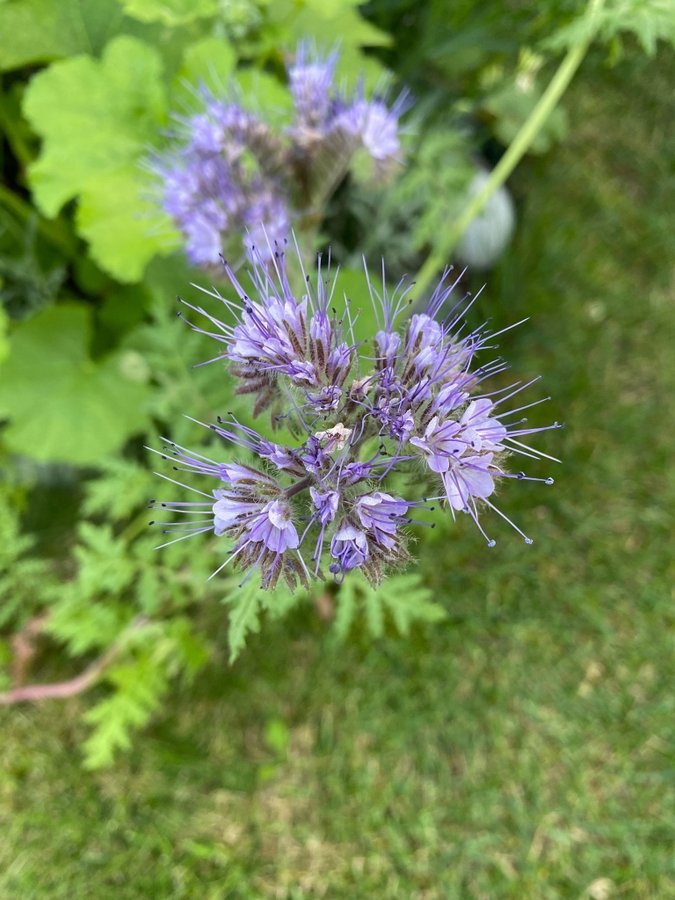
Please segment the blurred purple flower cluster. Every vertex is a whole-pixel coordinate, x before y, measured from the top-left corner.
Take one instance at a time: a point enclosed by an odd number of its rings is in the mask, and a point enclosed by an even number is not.
[[[199,92],[202,108],[192,116],[181,117],[169,149],[153,158],[150,166],[161,182],[161,204],[183,236],[189,260],[199,266],[217,265],[221,251],[242,234],[248,258],[267,255],[268,240],[280,242],[289,235],[292,222],[298,227],[304,217],[314,218],[348,169],[356,151],[362,147],[373,159],[376,174],[384,177],[400,157],[399,119],[408,102],[404,93],[390,107],[380,98],[367,99],[361,86],[350,97],[339,91],[335,83],[335,71],[339,56],[336,49],[324,58],[302,43],[286,71],[294,110],[292,120],[284,127],[274,126],[243,107],[234,96],[217,96],[202,86]]]
[[[200,474],[211,486],[194,501],[159,502],[155,505],[176,514],[176,521],[162,523],[166,532],[180,531],[177,541],[206,531],[229,540],[229,549],[217,572],[232,561],[245,573],[260,569],[263,587],[272,588],[281,575],[290,585],[324,577],[325,568],[339,581],[349,570],[358,569],[374,584],[390,569],[401,568],[408,560],[406,527],[438,500],[453,515],[465,512],[492,546],[478,513],[488,507],[508,522],[529,544],[531,540],[490,501],[498,483],[508,479],[553,482],[552,478],[532,478],[506,469],[507,458],[519,454],[534,460],[546,456],[522,441],[525,436],[559,426],[529,427],[520,413],[543,400],[510,409],[505,405],[532,383],[515,382],[489,390],[488,381],[508,368],[501,358],[475,365],[477,354],[494,346],[496,334],[484,326],[468,332],[463,315],[474,300],[468,294],[451,303],[455,282],[447,270],[423,311],[408,316],[411,286],[401,282],[393,292],[375,290],[366,271],[359,311],[346,297],[338,314],[337,279],[322,270],[320,258],[315,278],[304,274],[302,295],[290,289],[284,253],[269,243],[270,262],[258,255],[251,270],[251,287],[246,290],[228,264],[224,265],[233,290],[231,296],[204,291],[221,306],[220,314],[180,301],[207,324],[188,324],[214,339],[222,349],[214,359],[225,361],[238,382],[238,392],[254,397],[256,414],[269,410],[273,424],[285,423],[294,440],[276,444],[230,415],[207,427],[240,454],[241,462],[219,462],[169,442],[162,455],[173,458],[176,470]],[[353,326],[369,305],[375,318],[370,342],[359,340]],[[398,496],[412,490],[414,497]]]

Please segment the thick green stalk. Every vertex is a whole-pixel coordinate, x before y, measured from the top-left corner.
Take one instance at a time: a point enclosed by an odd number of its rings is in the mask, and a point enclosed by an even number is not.
[[[431,282],[447,263],[451,253],[471,222],[483,209],[490,198],[505,182],[530,147],[544,124],[559,102],[586,54],[594,35],[594,30],[589,28],[589,36],[584,41],[570,48],[544,93],[494,169],[480,192],[473,197],[425,262],[415,279],[417,297],[422,298]],[[590,0],[586,15],[593,19],[602,7],[604,0]]]

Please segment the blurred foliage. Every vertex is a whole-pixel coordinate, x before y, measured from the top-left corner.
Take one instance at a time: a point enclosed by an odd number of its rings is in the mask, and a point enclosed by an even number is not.
[[[172,296],[212,277],[189,269],[168,221],[155,207],[153,178],[142,164],[151,148],[161,146],[171,117],[191,108],[195,83],[223,89],[232,80],[248,104],[283,109],[289,99],[283,63],[300,38],[341,47],[340,78],[346,87],[392,85],[391,73],[413,89],[415,103],[408,120],[406,167],[397,181],[382,191],[370,186],[367,171],[343,183],[324,223],[323,239],[343,265],[342,288],[360,304],[360,256],[373,262],[385,255],[392,279],[414,269],[461,206],[476,165],[495,160],[523,123],[545,84],[553,56],[586,36],[585,5],[577,0],[550,0],[536,7],[518,2],[373,0],[364,7],[355,0],[60,0],[1,0],[0,5],[0,307],[0,622],[4,637],[0,650],[9,687],[12,637],[47,613],[42,629],[48,648],[78,660],[45,663],[47,675],[66,679],[103,659],[96,702],[85,717],[93,730],[84,747],[88,766],[106,766],[178,688],[220,651],[211,633],[218,632],[233,661],[262,622],[325,603],[338,638],[358,640],[363,631],[382,641],[390,633],[415,634],[415,623],[438,626],[448,610],[430,590],[434,565],[392,579],[377,592],[356,578],[318,598],[281,591],[263,596],[252,579],[241,587],[227,575],[210,581],[216,549],[205,539],[197,553],[187,540],[155,553],[156,538],[147,532],[147,500],[159,490],[143,446],[161,447],[161,435],[192,446],[208,439],[184,414],[206,421],[231,408],[246,422],[248,405],[231,396],[227,375],[218,364],[190,369],[209,355],[202,340],[176,320]],[[673,20],[667,2],[607,0],[594,32],[614,63],[633,39],[651,54],[659,40],[673,40]],[[544,154],[570,133],[560,109],[530,151]],[[200,617],[205,609],[227,622],[224,633]],[[434,547],[451,539],[450,523],[435,532]],[[369,333],[366,312],[358,327]]]

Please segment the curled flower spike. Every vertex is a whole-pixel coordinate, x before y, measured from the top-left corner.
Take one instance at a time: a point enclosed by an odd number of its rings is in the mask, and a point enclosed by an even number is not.
[[[508,471],[507,463],[513,455],[553,459],[523,441],[525,436],[561,426],[530,428],[519,414],[542,400],[508,410],[505,405],[530,385],[517,382],[487,391],[486,382],[506,369],[501,360],[473,364],[498,335],[482,327],[468,333],[462,317],[475,298],[465,296],[455,302],[452,294],[458,283],[446,271],[424,311],[406,319],[410,287],[402,282],[392,292],[377,293],[365,272],[362,301],[373,304],[378,324],[370,342],[358,341],[348,300],[339,313],[339,280],[318,264],[315,280],[305,275],[301,294],[291,289],[283,249],[273,249],[271,266],[259,256],[250,274],[251,287],[246,290],[226,263],[224,267],[233,288],[225,297],[215,291],[203,291],[215,302],[213,311],[192,304],[183,305],[207,324],[190,321],[191,326],[215,339],[222,351],[212,359],[228,366],[242,393],[254,394],[256,412],[270,408],[272,425],[282,417],[295,439],[277,444],[229,415],[206,427],[237,456],[212,459],[168,441],[160,455],[173,461],[175,470],[200,476],[205,491],[164,477],[198,495],[198,499],[153,504],[174,514],[176,520],[162,523],[175,541],[209,532],[226,548],[215,574],[231,563],[247,576],[259,569],[264,588],[271,588],[283,577],[291,586],[330,574],[338,581],[357,568],[373,583],[408,562],[407,533],[411,521],[410,509],[429,509],[428,500],[439,500],[452,516],[461,511],[472,519],[490,547],[495,545],[482,526],[482,511],[492,510],[530,544],[531,539],[490,500],[501,480],[553,482]],[[428,486],[417,488],[426,496],[400,497],[386,489],[392,473],[408,471],[418,483],[438,484],[438,495]]]

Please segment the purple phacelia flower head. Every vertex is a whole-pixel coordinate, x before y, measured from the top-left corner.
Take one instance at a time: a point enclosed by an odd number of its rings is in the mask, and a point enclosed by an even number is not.
[[[189,320],[192,327],[215,340],[221,351],[213,359],[228,368],[241,393],[254,396],[256,412],[269,408],[271,425],[284,424],[287,438],[276,443],[230,416],[209,427],[214,437],[234,449],[237,458],[213,458],[169,442],[161,454],[172,459],[176,470],[200,476],[208,486],[196,499],[157,504],[176,513],[177,521],[165,523],[167,532],[181,532],[175,541],[207,532],[228,546],[220,568],[231,562],[246,574],[260,570],[263,587],[273,587],[281,576],[291,585],[323,577],[326,571],[340,581],[351,571],[360,570],[373,584],[408,562],[407,535],[412,522],[411,508],[423,512],[438,500],[450,515],[466,512],[492,547],[495,541],[483,529],[482,512],[492,509],[530,544],[529,538],[491,501],[498,485],[509,479],[553,482],[551,478],[533,478],[509,471],[509,458],[520,454],[529,459],[549,458],[524,440],[528,435],[560,426],[529,427],[517,414],[537,402],[514,409],[506,405],[529,384],[487,385],[506,369],[502,360],[475,363],[497,336],[483,326],[471,332],[463,317],[473,300],[468,296],[452,303],[453,284],[447,271],[424,310],[406,318],[410,288],[402,283],[392,293],[375,291],[366,274],[361,302],[373,303],[377,323],[369,340],[355,332],[352,302],[339,300],[339,282],[319,262],[315,278],[303,272],[299,293],[292,287],[283,250],[277,246],[270,265],[257,257],[246,288],[226,263],[224,269],[232,285],[228,292],[204,291],[223,311],[183,304],[202,321]],[[407,472],[414,487],[408,497],[392,491],[390,478]]]
[[[178,115],[166,151],[154,155],[149,165],[157,178],[162,207],[182,236],[190,262],[203,267],[217,266],[221,251],[237,260],[244,251],[249,260],[271,262],[275,242],[281,243],[289,235],[293,220],[319,213],[350,167],[355,153],[363,148],[374,160],[376,172],[385,172],[392,161],[400,159],[399,119],[406,105],[405,94],[390,106],[382,99],[367,99],[361,87],[353,97],[345,97],[334,85],[338,48],[324,55],[302,42],[287,70],[289,88],[293,104],[293,118],[281,123],[275,110],[253,113],[245,107],[245,100],[235,83],[217,94],[203,86],[195,90],[198,109],[191,115]]]
[[[288,81],[294,104],[296,121],[294,127],[299,132],[319,132],[326,124],[334,104],[334,83],[335,70],[339,55],[336,48],[324,58],[306,42],[301,42],[298,47],[295,58],[288,68]]]

